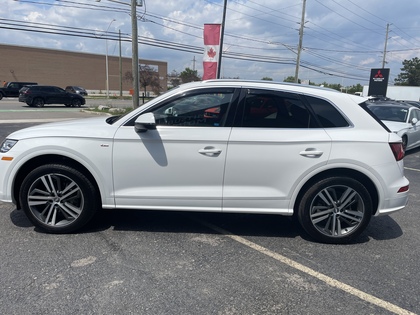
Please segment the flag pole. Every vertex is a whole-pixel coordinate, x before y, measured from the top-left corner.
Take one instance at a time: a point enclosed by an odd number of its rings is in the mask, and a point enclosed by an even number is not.
[[[220,44],[218,65],[217,72],[217,79],[220,79],[221,67],[222,56],[223,48],[223,40],[224,36],[225,20],[226,16],[227,0],[224,0],[223,19],[222,17],[221,33]]]

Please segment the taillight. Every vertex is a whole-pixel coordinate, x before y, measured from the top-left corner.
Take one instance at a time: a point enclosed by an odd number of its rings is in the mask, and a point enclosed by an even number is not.
[[[409,190],[409,185],[408,185],[401,187],[398,191],[398,193],[405,192]]]
[[[402,143],[400,142],[396,142],[398,143],[389,143],[391,149],[393,153],[396,160],[397,161],[399,161],[403,159],[405,155],[404,149]]]

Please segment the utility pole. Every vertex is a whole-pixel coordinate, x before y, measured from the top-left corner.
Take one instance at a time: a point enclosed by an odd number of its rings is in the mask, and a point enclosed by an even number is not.
[[[390,26],[389,22],[387,25],[386,32],[385,43],[383,55],[382,68],[385,68],[386,60],[386,53],[387,45],[389,30],[389,24]]]
[[[137,15],[136,11],[137,1],[135,0],[131,0],[131,9],[132,31],[132,61],[133,83],[133,96],[132,94],[133,102],[133,108],[139,108],[139,68],[138,45],[138,38],[137,19]]]
[[[119,30],[119,79],[120,95],[121,99],[123,95],[122,92],[122,55],[121,38],[121,30]]]
[[[297,55],[296,63],[295,76],[295,83],[298,83],[299,70],[300,62],[300,58],[302,47],[303,37],[303,33],[305,21],[304,22],[305,14],[306,0],[303,0],[303,5],[302,14],[299,32],[299,41]]]
[[[195,71],[195,67],[196,59],[194,55],[192,62],[193,60],[193,71]]]

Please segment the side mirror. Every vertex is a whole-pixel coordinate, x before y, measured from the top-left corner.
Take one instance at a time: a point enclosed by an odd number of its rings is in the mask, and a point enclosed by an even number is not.
[[[411,125],[416,125],[418,121],[418,119],[416,118],[412,118],[411,123],[413,124]]]
[[[135,131],[139,133],[141,132],[145,132],[149,129],[156,129],[156,123],[155,118],[153,113],[147,113],[140,115],[135,121]]]

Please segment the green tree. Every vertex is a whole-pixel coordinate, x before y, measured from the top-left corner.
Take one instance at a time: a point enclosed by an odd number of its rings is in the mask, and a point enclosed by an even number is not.
[[[197,70],[193,70],[187,67],[185,70],[180,73],[180,77],[183,83],[191,82],[196,81],[200,81],[201,79],[198,75]]]
[[[180,75],[176,70],[174,70],[169,74],[168,75],[168,81],[171,87],[175,87],[180,85],[181,84],[181,80]]]
[[[269,77],[263,77],[262,80],[271,81],[273,81],[273,79]]]
[[[284,82],[289,82],[294,83],[295,81],[295,77],[293,76],[289,76],[282,81]],[[298,83],[301,83],[301,81],[302,80],[298,79]]]
[[[394,81],[395,85],[416,86],[420,86],[420,58],[416,57],[409,60],[405,60],[402,62],[403,66],[401,69],[402,72],[400,73]]]
[[[320,85],[326,88],[334,89],[340,91],[342,90],[342,85],[340,84],[330,84],[325,82]]]
[[[144,90],[145,95],[146,93],[147,88],[149,85],[151,89],[155,94],[159,94],[162,89],[160,85],[159,75],[157,71],[152,67],[148,65],[140,65],[139,67],[140,85]]]
[[[161,92],[162,88],[160,84],[160,81],[158,72],[152,67],[148,65],[140,65],[139,68],[139,86],[144,89],[144,91],[145,95],[147,91],[148,86],[150,91],[151,89],[155,94],[159,94]],[[127,71],[124,76],[122,80],[127,81],[133,82],[133,76],[131,71]]]
[[[363,92],[363,86],[360,84],[356,84],[358,85],[353,85],[347,88],[347,93],[350,94],[354,94],[356,92]]]

